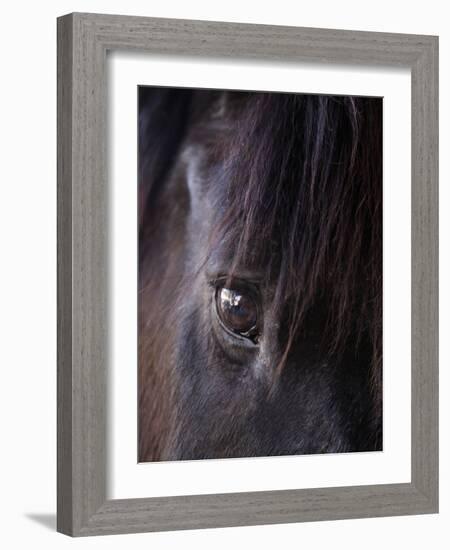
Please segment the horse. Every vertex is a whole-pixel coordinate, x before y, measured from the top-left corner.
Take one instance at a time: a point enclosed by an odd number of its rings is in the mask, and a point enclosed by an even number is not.
[[[369,97],[175,88],[138,87],[139,252],[138,325],[138,462],[382,451],[382,98]]]

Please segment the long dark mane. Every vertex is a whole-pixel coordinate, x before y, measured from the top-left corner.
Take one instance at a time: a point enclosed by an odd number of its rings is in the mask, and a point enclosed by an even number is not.
[[[215,206],[219,215],[205,251],[205,258],[221,243],[229,247],[233,265],[265,259],[267,280],[276,280],[274,302],[279,311],[286,311],[289,328],[285,336],[284,350],[278,361],[277,371],[281,373],[294,338],[311,324],[317,304],[326,304],[322,343],[325,354],[337,356],[351,348],[356,355],[361,344],[371,349],[371,381],[374,398],[374,415],[381,431],[382,244],[382,99],[293,94],[251,93],[179,90],[154,90],[145,88],[141,90],[140,135],[140,251],[144,256],[149,236],[146,225],[147,211],[157,201],[178,151],[186,139],[202,139],[215,162],[222,166],[220,180],[214,184],[226,188],[226,201]]]

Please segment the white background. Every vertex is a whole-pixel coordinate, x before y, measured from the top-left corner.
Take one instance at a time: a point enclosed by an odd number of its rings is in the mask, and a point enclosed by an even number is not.
[[[411,151],[411,76],[409,70],[303,64],[285,65],[244,61],[192,59],[183,60],[162,56],[137,55],[128,51],[110,54],[108,61],[108,136],[108,168],[111,192],[111,217],[110,270],[112,277],[110,300],[112,308],[108,411],[109,433],[108,457],[110,457],[108,493],[111,498],[129,498],[251,491],[406,482],[410,482],[410,416],[411,284],[411,222]],[[227,460],[188,461],[136,464],[137,434],[137,268],[136,217],[137,187],[131,183],[137,181],[136,88],[138,84],[250,89],[266,89],[281,91],[383,96],[383,236],[383,388],[383,452],[254,458]]]
[[[1,307],[2,379],[0,401],[2,448],[0,462],[1,489],[2,547],[13,548],[31,545],[48,549],[72,547],[129,548],[225,548],[234,547],[269,548],[286,546],[324,548],[389,548],[399,545],[409,548],[444,548],[448,547],[450,511],[449,471],[450,447],[449,433],[450,401],[447,397],[449,389],[449,295],[450,264],[448,236],[450,220],[449,159],[450,139],[448,98],[450,94],[450,29],[444,1],[395,2],[382,0],[374,2],[324,0],[304,3],[280,0],[265,3],[240,0],[223,2],[168,0],[163,2],[133,1],[76,1],[18,2],[3,7],[0,55],[2,75],[0,91],[1,172],[0,229],[2,268],[0,273]],[[56,183],[56,36],[55,17],[69,11],[85,11],[294,25],[379,31],[440,34],[440,57],[441,183],[441,290],[441,514],[433,516],[371,519],[281,526],[268,526],[71,540],[54,532],[55,495],[56,327]]]

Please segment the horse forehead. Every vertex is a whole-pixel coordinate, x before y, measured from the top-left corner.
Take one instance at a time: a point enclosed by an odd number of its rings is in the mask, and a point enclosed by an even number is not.
[[[186,183],[191,203],[192,213],[196,216],[200,216],[217,220],[217,217],[225,213],[227,201],[227,187],[225,168],[222,159],[218,158],[217,150],[214,150],[213,145],[194,140],[196,141],[187,141],[181,152],[180,159],[181,169],[184,173]]]
[[[191,232],[197,245],[204,243],[206,238],[212,246],[208,251],[208,266],[211,271],[227,273],[232,265],[235,271],[243,274],[242,278],[247,278],[246,273],[250,277],[255,279],[262,273],[267,280],[266,268],[268,263],[267,250],[263,257],[257,253],[251,257],[239,257],[238,264],[234,263],[239,237],[242,232],[242,228],[235,224],[239,224],[238,218],[233,226],[222,233],[220,228],[222,223],[227,217],[229,206],[231,182],[227,180],[228,175],[226,164],[226,145],[219,143],[220,139],[216,138],[217,147],[208,141],[209,135],[202,140],[202,133],[197,133],[187,139],[180,156],[190,199],[190,206]],[[261,237],[259,231],[249,237],[254,246],[247,247],[253,252],[264,249],[259,245]],[[270,246],[272,259],[277,255],[276,244],[274,241]]]

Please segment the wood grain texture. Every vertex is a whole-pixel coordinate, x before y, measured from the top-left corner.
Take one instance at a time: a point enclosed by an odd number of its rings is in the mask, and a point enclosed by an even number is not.
[[[418,58],[412,68],[412,152],[412,214],[411,218],[412,246],[412,317],[411,321],[412,357],[412,479],[417,489],[430,498],[437,510],[438,504],[438,309],[438,124],[438,44],[436,39]]]
[[[74,536],[338,519],[438,512],[438,207],[438,37],[193,21],[87,14],[71,14],[58,19],[58,530]],[[106,170],[106,51],[124,49],[181,56],[244,58],[294,63],[298,61],[410,67],[412,76],[412,482],[403,484],[188,496],[108,501],[106,497],[107,457],[106,453],[108,345],[108,186]]]
[[[70,17],[58,19],[57,44],[58,48],[57,67],[57,80],[58,90],[57,110],[58,114],[57,123],[57,176],[58,180],[57,189],[58,218],[57,223],[57,277],[58,281],[57,300],[57,360],[58,364],[57,377],[57,427],[58,433],[57,456],[57,530],[70,533],[72,524],[72,506],[73,496],[72,473],[72,386],[71,382],[72,364],[72,293],[71,289],[72,271],[72,232],[71,228],[72,214],[71,170],[72,166],[72,70],[71,54],[72,49],[72,22]]]

